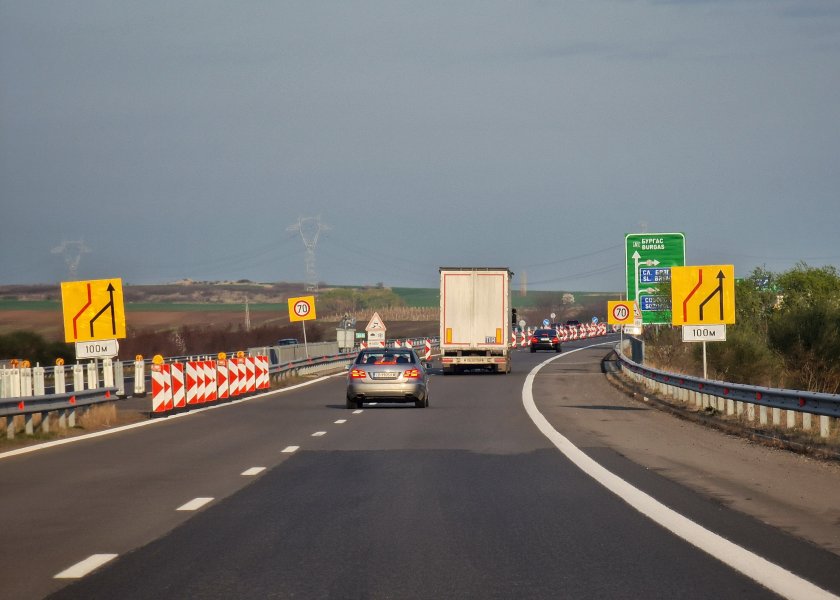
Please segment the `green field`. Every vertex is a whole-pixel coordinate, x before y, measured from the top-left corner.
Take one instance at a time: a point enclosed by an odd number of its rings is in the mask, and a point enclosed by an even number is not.
[[[126,313],[135,312],[183,311],[187,312],[200,311],[239,312],[243,310],[244,303],[182,303],[156,302],[126,302],[125,307]],[[425,308],[439,308],[439,290],[435,288],[418,288],[396,287],[391,290],[403,299],[408,307]],[[519,295],[518,291],[512,291],[512,305],[517,308],[525,308],[558,306],[563,303],[563,295],[568,292],[541,291],[531,291],[524,297]],[[41,300],[33,301],[0,299],[0,311],[26,310],[33,311],[61,311],[61,302],[57,300]],[[620,293],[594,292],[571,292],[575,298],[574,305],[590,305],[618,299]],[[256,312],[278,311],[285,312],[287,307],[281,303],[251,303],[249,309]]]
[[[552,291],[531,291],[524,297],[519,295],[518,291],[512,291],[512,304],[516,308],[548,307],[562,305],[564,294],[570,292]],[[396,287],[391,288],[393,292],[405,300],[407,307],[439,307],[439,290],[435,288],[408,288]],[[620,292],[571,292],[575,299],[574,304],[587,306],[595,304],[602,304],[606,306],[607,300],[615,300],[619,298]]]
[[[224,303],[194,303],[140,302],[134,303],[128,302],[124,304],[126,313],[135,312],[170,312],[174,311],[193,312],[198,311],[205,312],[209,310],[223,312],[242,312],[245,302],[232,304]],[[0,299],[0,311],[24,310],[29,311],[62,311],[62,303],[58,301],[46,300],[33,301]],[[249,304],[249,310],[258,312],[271,311],[287,311],[287,305],[278,303],[268,303],[264,304]]]
[[[432,307],[439,307],[440,300],[439,297],[439,290],[436,288],[413,288],[395,287],[391,290],[405,301],[407,306],[423,308]]]

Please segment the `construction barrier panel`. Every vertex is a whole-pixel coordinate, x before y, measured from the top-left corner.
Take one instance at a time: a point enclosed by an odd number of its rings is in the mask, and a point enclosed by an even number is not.
[[[229,398],[228,364],[228,360],[219,360],[217,363],[216,379],[219,399],[225,399]]]
[[[169,365],[170,371],[173,405],[173,409],[182,409],[186,408],[185,381],[185,367],[183,363],[173,363]]]

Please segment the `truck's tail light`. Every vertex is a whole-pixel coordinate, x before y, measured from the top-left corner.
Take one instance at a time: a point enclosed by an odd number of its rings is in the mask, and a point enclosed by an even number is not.
[[[358,369],[352,369],[350,373],[350,374],[351,379],[362,379],[366,377],[366,373],[364,370]]]
[[[418,369],[414,368],[413,369],[409,369],[404,372],[404,377],[407,379],[418,378],[420,377],[420,373]]]

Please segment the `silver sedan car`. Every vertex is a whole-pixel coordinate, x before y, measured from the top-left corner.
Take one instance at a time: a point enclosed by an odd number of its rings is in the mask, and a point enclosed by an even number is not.
[[[354,362],[348,369],[346,398],[346,408],[361,408],[364,402],[376,401],[399,402],[413,402],[416,407],[423,408],[429,405],[428,383],[429,377],[425,368],[415,351],[409,348],[374,348],[360,351]]]

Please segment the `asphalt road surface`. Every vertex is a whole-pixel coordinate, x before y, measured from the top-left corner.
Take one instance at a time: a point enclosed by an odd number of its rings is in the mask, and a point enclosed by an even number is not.
[[[562,354],[517,352],[511,375],[470,374],[432,377],[429,409],[398,405],[366,405],[362,412],[345,409],[343,376],[217,408],[0,460],[0,516],[4,542],[0,557],[0,598],[87,598],[729,598],[820,597],[824,590],[840,594],[837,522],[824,495],[836,489],[837,472],[804,459],[742,442],[685,422],[627,398],[609,385],[600,369],[607,346],[578,350],[592,342],[567,343]],[[617,492],[608,490],[598,477],[614,477]],[[534,424],[542,414],[551,432]]]

